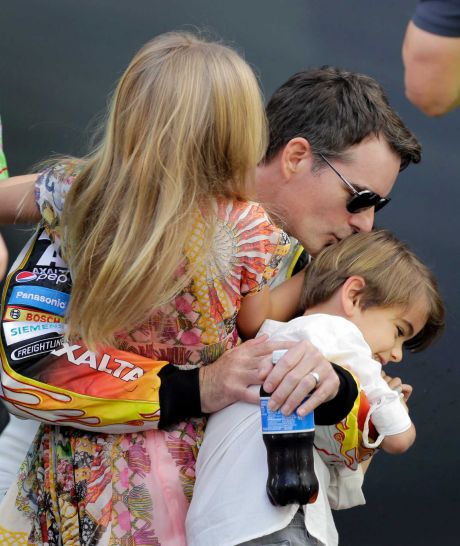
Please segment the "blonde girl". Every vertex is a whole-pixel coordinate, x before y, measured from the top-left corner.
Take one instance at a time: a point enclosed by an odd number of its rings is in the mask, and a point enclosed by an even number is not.
[[[83,342],[93,351],[105,345],[171,364],[161,369],[160,430],[115,435],[89,432],[58,426],[42,426],[23,466],[16,490],[11,489],[2,506],[0,537],[2,543],[49,545],[65,544],[185,546],[184,521],[193,486],[195,458],[204,428],[198,384],[198,367],[210,363],[238,343],[236,321],[245,337],[255,333],[271,306],[265,284],[274,275],[288,245],[285,234],[273,226],[260,206],[250,201],[253,195],[255,167],[263,155],[266,141],[266,126],[260,91],[252,70],[231,48],[184,33],[169,33],[150,41],[136,54],[119,83],[112,100],[104,134],[99,146],[85,159],[64,158],[37,177],[36,198],[47,232],[68,264],[72,280],[72,295],[66,315],[68,342]],[[27,200],[24,215],[36,216]]]

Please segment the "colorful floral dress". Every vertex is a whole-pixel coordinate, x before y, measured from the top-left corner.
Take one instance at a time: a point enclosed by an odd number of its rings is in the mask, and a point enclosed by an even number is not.
[[[0,508],[0,543],[16,545],[129,546],[186,546],[184,523],[194,484],[196,458],[205,427],[205,418],[192,418],[167,430],[155,430],[124,434],[103,434],[56,426],[42,425],[22,467],[17,485],[9,491]],[[276,273],[281,260],[289,248],[288,237],[270,222],[263,209],[256,202],[222,201],[216,204],[217,226],[212,243],[211,259],[197,269],[189,286],[169,304],[155,311],[143,327],[120,336],[119,345],[121,349],[159,360],[167,360],[184,369],[190,369],[211,363],[225,351],[237,344],[236,317],[242,296],[259,291]],[[59,218],[65,197],[76,173],[67,167],[57,166],[40,177],[37,183],[37,201],[52,237],[59,238]],[[187,262],[194,263],[203,240],[207,235],[203,219],[197,211],[195,226],[186,250]]]

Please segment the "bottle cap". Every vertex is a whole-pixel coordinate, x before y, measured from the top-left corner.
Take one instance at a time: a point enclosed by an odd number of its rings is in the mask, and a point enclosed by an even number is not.
[[[283,357],[288,350],[287,349],[283,349],[281,350],[277,350],[273,351],[272,356],[272,363],[275,364]]]

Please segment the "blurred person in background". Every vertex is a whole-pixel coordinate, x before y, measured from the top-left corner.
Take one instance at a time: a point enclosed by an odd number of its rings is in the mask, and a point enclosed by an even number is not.
[[[460,0],[419,0],[414,15],[407,28],[402,49],[402,54],[405,71],[405,90],[407,99],[428,116],[440,116],[453,110],[460,105]]]

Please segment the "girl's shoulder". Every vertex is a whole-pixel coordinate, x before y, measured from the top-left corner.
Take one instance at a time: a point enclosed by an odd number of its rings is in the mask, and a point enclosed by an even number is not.
[[[36,184],[36,197],[37,203],[46,200],[51,202],[55,201],[58,208],[62,203],[58,196],[63,197],[69,190],[73,182],[81,169],[81,165],[78,160],[70,159],[51,164],[41,171],[37,179]]]
[[[259,203],[252,201],[230,199],[226,200],[222,199],[217,202],[217,217],[218,221],[236,226],[241,225],[246,225],[250,222],[256,222],[256,225],[269,227],[276,231],[283,231],[274,225],[263,206]]]
[[[50,234],[57,233],[57,228],[60,222],[60,217],[63,210],[65,198],[81,168],[80,163],[76,160],[71,159],[57,162],[45,168],[40,174],[37,179],[35,187],[35,194],[36,202],[46,226]]]

